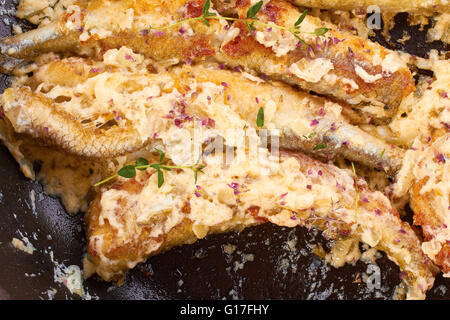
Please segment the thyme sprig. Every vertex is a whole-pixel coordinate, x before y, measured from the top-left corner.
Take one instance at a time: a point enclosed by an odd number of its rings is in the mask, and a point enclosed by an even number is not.
[[[143,158],[137,159],[134,164],[130,164],[123,167],[114,175],[97,183],[93,186],[97,187],[110,181],[118,177],[131,178],[135,178],[137,171],[135,170],[144,171],[149,168],[153,168],[157,171],[158,183],[158,189],[164,184],[164,171],[170,171],[174,169],[192,170],[194,174],[194,180],[197,184],[198,172],[204,173],[203,169],[207,166],[204,164],[198,163],[194,165],[190,166],[171,166],[166,164],[168,160],[165,157],[165,153],[161,150],[154,148],[160,155],[159,162],[157,163],[150,164],[148,160]]]
[[[303,22],[308,12],[307,9],[302,13],[292,27],[286,27],[275,24],[270,24],[259,21],[259,20],[256,16],[263,4],[262,0],[258,2],[249,8],[244,19],[240,18],[226,17],[220,16],[210,10],[211,4],[211,0],[206,0],[203,7],[201,16],[184,19],[167,26],[161,27],[154,27],[150,26],[150,30],[164,31],[181,25],[188,22],[198,21],[202,21],[206,26],[210,26],[210,20],[215,20],[238,21],[243,22],[251,35],[256,30],[256,26],[260,26],[270,28],[274,28],[290,32],[296,39],[307,46],[309,46],[298,34],[310,34],[318,36],[323,36],[327,33],[329,29],[324,27],[317,28],[312,32],[302,31],[300,28],[301,23]]]

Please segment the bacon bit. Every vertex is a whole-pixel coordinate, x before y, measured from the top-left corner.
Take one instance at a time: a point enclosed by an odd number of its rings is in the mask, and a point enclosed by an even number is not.
[[[348,47],[348,52],[350,56],[350,57],[354,58],[355,56],[355,54],[351,48],[352,47]]]
[[[324,109],[325,108],[320,108],[320,111],[319,109],[318,115],[323,117],[324,115],[325,117],[326,113]]]
[[[436,159],[438,162],[439,163],[445,163],[445,159],[443,154],[441,153],[436,153],[435,155]]]
[[[309,174],[307,175],[311,175],[313,172],[310,168],[307,173]]]
[[[158,137],[158,133],[155,132],[152,136],[153,139],[157,139]]]
[[[270,2],[269,1],[261,10],[261,12],[264,13],[267,17],[269,21],[276,23],[279,14],[282,9],[278,6]]]
[[[393,240],[397,243],[400,243],[401,241],[401,240],[397,238],[398,239]]]
[[[210,129],[215,128],[215,120],[214,120],[210,118],[206,119],[203,119],[201,123],[203,125],[201,126],[206,126],[206,128]]]
[[[192,65],[192,59],[191,58],[187,58],[185,63],[188,65]]]
[[[197,191],[198,190],[202,190],[201,186],[197,185],[196,186]]]
[[[399,232],[403,234],[404,234],[408,233],[403,229],[400,229]]]
[[[178,128],[183,128],[183,124],[181,119],[176,119],[175,118],[174,123]]]
[[[450,131],[450,124],[445,122],[441,122],[441,124],[445,127],[446,131]]]
[[[198,1],[190,1],[186,6],[186,10],[184,13],[185,18],[192,18],[201,16],[202,14],[203,0],[201,5]]]
[[[334,45],[338,44],[340,42],[342,41],[337,38],[335,37],[333,37],[332,40]],[[343,41],[344,41],[343,39],[342,42]]]
[[[245,185],[241,185],[238,183],[232,182],[234,183],[228,184],[227,185],[227,186],[234,190],[234,194],[237,195],[241,193],[242,192],[241,190],[246,188],[246,186]]]
[[[226,88],[228,88],[228,84],[226,82],[222,82],[221,85]]]
[[[48,127],[44,127],[44,130],[48,133],[49,132],[49,128]]]
[[[308,185],[306,186],[308,190],[312,190],[312,186],[310,185]]]
[[[378,215],[382,215],[380,214],[382,213],[380,209],[376,208],[378,209],[375,209],[375,213]]]
[[[335,131],[336,129],[336,124],[334,123],[332,123],[330,127],[331,132],[332,131]]]
[[[271,32],[272,31],[272,27],[270,27],[266,29],[267,32]]]
[[[345,187],[340,184],[340,183],[336,181],[336,187],[340,190],[344,190],[345,192],[346,188]]]
[[[209,96],[207,96],[207,100],[210,101],[211,101],[211,97]]]
[[[349,144],[349,142],[347,141],[345,141],[341,144],[344,146],[348,146]]]
[[[226,67],[222,64],[219,64],[218,68],[221,70],[222,70]]]
[[[448,96],[447,92],[443,91],[441,91],[440,94],[441,97],[444,98],[448,98]]]
[[[280,194],[280,199],[284,198],[287,194],[288,196],[288,192],[285,193],[281,195]]]
[[[131,55],[127,54],[125,56],[126,59],[132,61],[132,62],[136,62],[136,61]]]
[[[258,215],[260,210],[260,207],[256,206],[252,206],[245,210],[246,215],[247,214],[249,214],[256,219],[264,222],[268,221],[267,219],[263,217],[259,217]]]
[[[201,197],[201,194],[197,191],[195,191],[196,198],[197,197]]]
[[[362,201],[366,203],[370,202],[369,201],[367,197],[363,197]]]
[[[164,32],[160,31],[156,31],[154,34],[155,37],[163,36],[166,34]]]
[[[315,126],[319,124],[319,121],[317,119],[313,119],[315,120],[311,121],[310,126]]]
[[[149,30],[147,29],[143,29],[145,30],[141,30],[140,33],[141,36],[147,36],[149,34]]]
[[[0,118],[3,118],[4,117],[4,113],[3,110],[0,110]]]
[[[88,72],[93,73],[100,73],[101,71],[101,69],[97,68],[93,68]]]
[[[284,201],[283,201],[279,203],[281,204],[279,205],[283,206],[287,203]]]
[[[237,66],[233,68],[235,69],[234,70],[237,72],[240,72],[241,74],[242,70],[241,67]]]
[[[259,104],[259,100],[257,96],[255,99],[255,100],[257,104]]]
[[[342,229],[341,234],[345,236],[349,236],[350,234],[350,230],[343,230]]]
[[[291,216],[290,219],[293,220],[297,220],[297,218],[293,216]]]
[[[319,170],[318,173],[319,176],[323,176],[321,175],[323,174],[321,170]]]
[[[185,31],[184,27],[182,27],[179,29],[179,33],[182,34],[186,33],[186,29]]]

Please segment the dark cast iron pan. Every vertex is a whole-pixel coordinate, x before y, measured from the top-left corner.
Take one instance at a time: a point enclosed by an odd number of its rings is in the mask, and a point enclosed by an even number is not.
[[[102,299],[304,299],[391,299],[396,285],[400,282],[398,267],[384,256],[376,261],[381,269],[381,289],[370,290],[362,279],[369,266],[362,262],[336,269],[328,265],[312,253],[313,245],[320,242],[327,249],[331,244],[319,234],[302,228],[288,229],[267,224],[236,233],[211,236],[192,245],[175,248],[164,254],[151,258],[128,273],[125,283],[121,286],[104,282],[95,276],[85,282],[85,288],[92,296]],[[52,252],[56,261],[67,266],[73,264],[81,266],[82,256],[85,248],[82,215],[72,216],[66,214],[59,200],[44,195],[41,184],[26,179],[20,172],[17,165],[5,147],[0,147],[0,299],[48,299],[48,289],[57,289],[54,299],[79,299],[77,295],[72,295],[65,286],[54,281],[54,265],[51,259]],[[421,32],[417,27],[406,27],[412,36],[410,41],[402,45],[394,41],[402,36],[407,14],[401,14],[396,17],[397,25],[389,44],[378,35],[375,39],[387,47],[404,50],[423,57],[430,48],[443,49],[441,43],[425,43],[425,31]],[[438,276],[433,289],[428,292],[428,299],[450,299],[450,280]],[[16,21],[11,12],[4,12],[14,8],[13,1],[7,0],[1,10],[4,15],[0,17],[0,37],[11,34],[11,23]],[[10,244],[13,237],[21,239],[22,235],[27,237],[37,250],[31,256],[16,249]],[[0,74],[0,93],[7,87],[7,77]],[[234,252],[225,254],[223,245],[236,245]],[[35,190],[36,205],[34,209],[30,198],[30,190]]]

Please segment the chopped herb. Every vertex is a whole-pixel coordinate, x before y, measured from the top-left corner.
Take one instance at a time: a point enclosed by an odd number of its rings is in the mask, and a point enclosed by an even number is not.
[[[313,149],[314,150],[319,150],[327,148],[327,145],[323,143],[319,143],[321,144],[317,144]]]
[[[136,175],[136,167],[133,165],[128,165],[126,166],[125,166],[118,171],[118,175],[125,178],[134,178]]]
[[[330,30],[327,28],[321,27],[323,28],[316,28],[314,32],[315,35],[318,36],[323,36]]]
[[[309,136],[304,135],[302,136],[306,139],[313,139],[317,134],[316,132],[312,132],[312,133],[308,135]]]
[[[264,108],[261,107],[258,112],[257,117],[257,118],[256,122],[258,127],[260,128],[264,126]]]
[[[247,18],[250,19],[255,19],[256,14],[258,13],[261,8],[263,4],[263,2],[262,0],[258,2],[251,7],[249,9],[247,12]]]
[[[164,171],[170,171],[173,169],[179,169],[192,170],[194,174],[195,183],[197,184],[198,172],[204,173],[203,169],[207,166],[199,163],[191,166],[170,166],[166,165],[165,157],[165,153],[161,150],[154,148],[159,153],[160,157],[158,163],[149,164],[148,159],[140,158],[136,160],[135,164],[127,165],[121,168],[118,173],[94,185],[96,187],[101,185],[117,177],[132,178],[136,177],[136,170],[140,170],[143,171],[149,168],[153,168],[157,171],[158,183],[158,189],[164,184]]]
[[[216,13],[210,11],[211,5],[211,0],[206,0],[203,6],[201,16],[188,18],[163,27],[155,28],[149,25],[149,29],[161,30],[155,33],[156,36],[165,34],[161,31],[176,27],[182,27],[178,29],[182,34],[184,30],[181,24],[194,21],[202,21],[206,26],[210,26],[209,20],[214,20],[239,21],[244,23],[248,29],[249,33],[253,35],[256,29],[256,24],[266,28],[269,33],[274,28],[275,28],[289,32],[301,43],[309,47],[309,45],[297,34],[304,33],[319,36],[323,36],[328,32],[328,28],[316,28],[313,32],[309,32],[300,30],[300,26],[309,11],[305,10],[296,21],[292,27],[287,27],[274,24],[270,24],[259,21],[256,17],[263,5],[263,1],[261,0],[250,7],[247,12],[245,18],[226,17],[217,15]]]
[[[296,27],[300,27],[298,26],[302,23],[306,16],[308,12],[308,9],[306,9],[298,19],[295,23],[294,26]]]

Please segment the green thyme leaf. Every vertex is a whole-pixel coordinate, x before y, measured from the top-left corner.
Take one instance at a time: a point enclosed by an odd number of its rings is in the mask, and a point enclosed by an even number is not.
[[[300,37],[296,34],[293,34],[296,39],[300,41],[300,42],[308,47],[309,47],[309,44],[308,44]]]
[[[381,153],[379,157],[380,159],[383,158],[383,157],[385,153],[385,149],[383,149],[383,151]]]
[[[198,171],[194,171],[194,181],[196,185],[197,183],[198,175]]]
[[[327,148],[327,145],[323,143],[319,143],[321,144],[318,144],[315,146],[313,150],[319,150]]]
[[[137,159],[136,163],[136,167],[144,167],[149,165],[149,163],[146,159],[142,158],[138,158],[140,159]],[[137,168],[137,170],[145,171],[147,169],[145,168]]]
[[[254,26],[254,22],[251,23],[245,22],[245,24],[251,36],[252,34],[252,32],[257,29]]]
[[[313,139],[317,134],[316,132],[312,132],[312,133],[308,135],[309,136],[304,135],[302,136],[306,139]]]
[[[162,188],[161,187],[164,183],[164,175],[162,171],[160,170],[158,170],[158,188]]]
[[[308,9],[306,9],[295,23],[294,25],[296,28],[299,27],[300,24],[302,23],[306,16],[308,12]]]
[[[118,171],[118,175],[122,177],[129,178],[134,178],[136,175],[136,170],[134,165],[129,165],[125,166]]]
[[[154,149],[160,154],[160,158],[159,162],[162,163],[165,157],[165,153],[162,151],[156,148]]]
[[[264,126],[264,109],[261,107],[258,112],[257,117],[256,123],[259,128],[260,126],[260,128]]]
[[[206,0],[203,7],[202,11],[202,15],[205,16],[206,16],[210,8],[210,0]]]
[[[263,4],[263,1],[261,0],[251,7],[249,9],[247,12],[247,18],[252,19],[254,18],[261,8]]]
[[[327,33],[329,29],[324,27],[320,28],[316,28],[314,31],[314,34],[317,36],[323,36]]]

